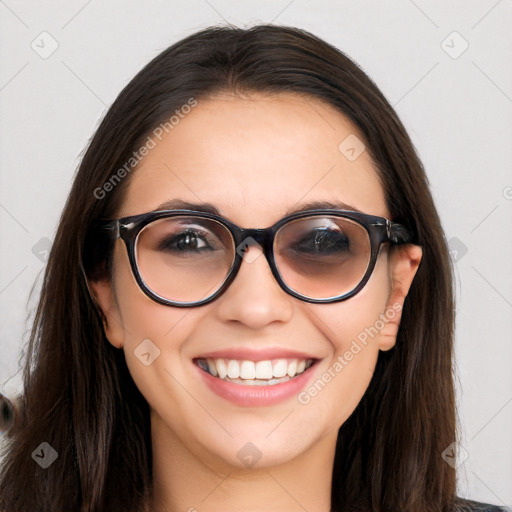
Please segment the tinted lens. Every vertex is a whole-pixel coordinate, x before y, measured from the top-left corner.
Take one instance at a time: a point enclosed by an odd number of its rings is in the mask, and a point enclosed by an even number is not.
[[[203,300],[216,292],[224,281],[234,261],[235,246],[230,232],[221,224],[216,221],[199,217],[187,216],[177,216],[157,220],[144,227],[137,237],[135,253],[140,276],[150,290],[163,298],[177,302],[191,302]]]
[[[277,232],[274,243],[274,253],[277,268],[283,280],[291,289],[304,296],[315,299],[333,298],[351,292],[362,280],[368,268],[371,256],[371,245],[368,232],[361,224],[348,219],[332,216],[314,216],[292,221],[284,226]]]

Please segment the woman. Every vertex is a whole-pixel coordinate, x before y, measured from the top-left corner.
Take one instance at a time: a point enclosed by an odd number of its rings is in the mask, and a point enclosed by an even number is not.
[[[399,118],[371,80],[346,55],[303,30],[267,25],[244,30],[230,27],[207,29],[178,42],[154,59],[121,92],[93,137],[74,181],[50,255],[26,363],[24,391],[16,424],[10,431],[1,478],[1,510],[90,511],[151,511],[206,510],[411,511],[500,510],[455,497],[455,472],[445,454],[455,446],[456,430],[452,368],[453,346],[453,305],[450,257],[423,168]]]

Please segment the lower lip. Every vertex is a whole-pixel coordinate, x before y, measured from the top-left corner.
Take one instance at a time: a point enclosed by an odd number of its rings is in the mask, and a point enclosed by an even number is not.
[[[270,385],[250,385],[236,384],[213,376],[202,369],[193,363],[195,367],[208,387],[217,395],[239,406],[266,406],[275,404],[283,401],[299,393],[306,385],[313,374],[314,364],[298,376],[280,384]]]

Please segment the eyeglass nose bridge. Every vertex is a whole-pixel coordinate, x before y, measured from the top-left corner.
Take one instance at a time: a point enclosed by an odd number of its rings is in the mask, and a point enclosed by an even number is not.
[[[246,259],[246,253],[251,246],[258,245],[262,248],[262,252],[268,257],[271,251],[274,232],[273,232],[272,228],[262,229],[244,229],[240,228],[236,230],[235,235],[236,252],[242,259]]]
[[[242,262],[252,263],[261,255],[257,254],[251,256],[247,254],[249,247],[256,244],[260,245],[263,254],[270,268],[272,274],[280,287],[287,293],[291,295],[297,296],[295,292],[287,287],[283,281],[276,266],[273,250],[273,243],[277,231],[272,227],[264,229],[257,229],[253,228],[247,229],[240,228],[234,225],[231,225],[233,235],[236,246],[235,261],[230,274],[219,292],[222,293],[231,283],[235,278],[241,268]]]

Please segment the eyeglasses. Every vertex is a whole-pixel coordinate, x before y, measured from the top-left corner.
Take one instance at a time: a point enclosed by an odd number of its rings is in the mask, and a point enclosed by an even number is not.
[[[312,303],[331,303],[348,299],[358,293],[368,281],[374,269],[381,243],[404,244],[412,241],[412,235],[404,226],[384,218],[353,211],[327,209],[298,212],[285,217],[267,229],[243,229],[224,218],[210,213],[188,210],[156,211],[101,223],[100,228],[112,239],[122,238],[126,246],[133,275],[141,289],[149,298],[163,305],[182,307],[200,306],[215,300],[226,290],[237,274],[243,261],[250,263],[261,253],[248,250],[253,246],[260,245],[275,278],[285,292],[301,300]]]

